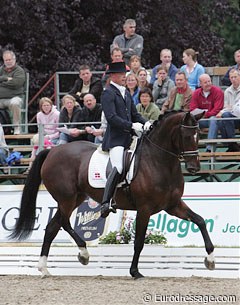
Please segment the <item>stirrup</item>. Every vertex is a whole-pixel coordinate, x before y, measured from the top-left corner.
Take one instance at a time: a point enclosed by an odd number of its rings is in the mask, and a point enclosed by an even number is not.
[[[105,203],[101,205],[101,216],[102,218],[106,218],[109,214],[109,213],[113,212],[111,213],[115,213],[117,212],[116,208],[116,204],[114,200],[112,198],[109,203],[107,202],[105,202]]]

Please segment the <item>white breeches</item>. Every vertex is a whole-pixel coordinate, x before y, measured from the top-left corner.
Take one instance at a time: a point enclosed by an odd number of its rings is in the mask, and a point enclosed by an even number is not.
[[[111,161],[113,169],[115,166],[119,174],[121,174],[123,170],[123,159],[124,147],[120,146],[116,146],[116,147],[110,149],[109,153],[110,157],[110,161]]]

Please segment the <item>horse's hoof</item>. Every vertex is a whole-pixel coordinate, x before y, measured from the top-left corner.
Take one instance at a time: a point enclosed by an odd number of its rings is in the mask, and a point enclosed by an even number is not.
[[[89,257],[85,257],[80,255],[80,252],[78,255],[78,259],[81,264],[84,265],[88,265],[89,261]]]
[[[213,261],[209,261],[206,256],[204,260],[205,267],[209,270],[215,270],[215,262]]]
[[[139,273],[138,275],[134,277],[134,280],[141,280],[145,278],[142,274]]]
[[[37,269],[42,273],[41,276],[42,279],[45,278],[51,277],[52,276],[47,269],[44,270],[40,268]]]
[[[134,279],[135,280],[143,279],[144,277],[140,272],[136,271],[134,272],[130,272],[131,275]]]

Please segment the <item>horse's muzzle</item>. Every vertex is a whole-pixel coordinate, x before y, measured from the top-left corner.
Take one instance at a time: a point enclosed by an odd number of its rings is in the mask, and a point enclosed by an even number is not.
[[[193,175],[197,173],[200,169],[200,165],[194,164],[195,165],[186,163],[185,167],[188,172]]]

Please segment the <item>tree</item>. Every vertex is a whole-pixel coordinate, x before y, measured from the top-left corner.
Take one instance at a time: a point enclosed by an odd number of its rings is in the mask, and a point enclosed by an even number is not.
[[[136,19],[137,25],[137,30],[144,38],[143,64],[149,68],[159,63],[159,51],[166,47],[172,49],[175,63],[178,67],[182,65],[182,53],[184,49],[191,47],[200,52],[199,62],[206,66],[220,65],[226,62],[222,56],[224,48],[224,41],[231,43],[229,32],[233,33],[234,29],[239,30],[239,26],[235,28],[233,23],[240,20],[236,10],[237,1],[231,1],[223,0],[219,1],[175,0],[168,2],[160,0],[125,1],[99,0],[84,1],[78,0],[57,0],[53,1],[41,0],[2,0],[0,14],[0,49],[10,48],[16,52],[19,63],[30,72],[30,96],[35,93],[55,71],[76,71],[81,63],[90,63],[94,70],[103,70],[105,65],[110,59],[109,48],[114,36],[122,32],[122,24],[126,18]],[[227,26],[222,31],[218,31],[220,26],[225,21]]]

